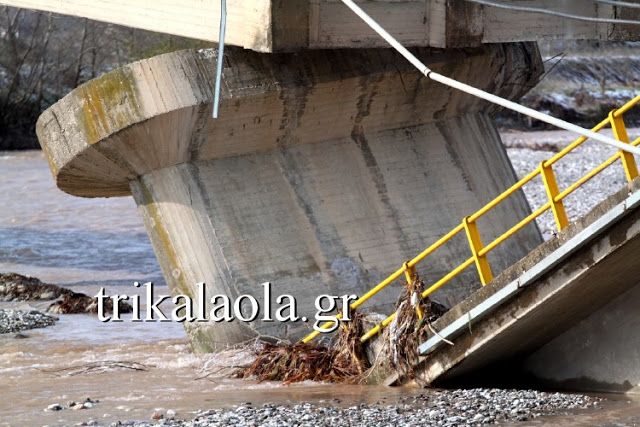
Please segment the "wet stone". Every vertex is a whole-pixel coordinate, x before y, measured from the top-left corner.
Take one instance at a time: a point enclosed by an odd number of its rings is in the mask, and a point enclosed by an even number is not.
[[[368,427],[396,425],[417,426],[431,425],[439,426],[482,425],[497,423],[511,424],[532,419],[542,415],[561,413],[572,408],[592,407],[600,399],[576,395],[552,394],[528,390],[470,389],[472,390],[457,390],[435,391],[421,398],[398,399],[398,405],[385,405],[361,404],[344,408],[329,403],[319,404],[300,403],[295,405],[278,405],[268,404],[258,407],[244,405],[231,409],[214,409],[200,412],[191,420],[160,419],[135,423],[138,427],[150,425],[194,427],[216,425],[269,426],[364,426]],[[432,402],[427,406],[421,402],[426,399]],[[413,405],[406,403],[414,401]]]

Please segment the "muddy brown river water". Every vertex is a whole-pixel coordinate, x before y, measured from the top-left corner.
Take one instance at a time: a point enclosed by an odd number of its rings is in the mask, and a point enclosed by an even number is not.
[[[177,323],[101,323],[93,315],[63,315],[55,326],[25,332],[27,339],[16,339],[13,334],[0,335],[0,425],[72,425],[92,419],[104,426],[115,420],[147,420],[154,411],[176,410],[178,418],[191,419],[197,410],[232,406],[250,402],[254,405],[265,403],[295,404],[303,401],[321,403],[340,399],[339,405],[382,402],[396,403],[399,398],[426,392],[421,389],[334,385],[303,383],[285,387],[277,383],[262,383],[228,378],[229,368],[247,362],[247,351],[228,351],[220,355],[197,357],[192,354],[181,325]],[[29,275],[93,295],[103,286],[112,293],[125,292],[131,294],[133,281],[165,284],[132,198],[86,199],[69,196],[56,189],[42,152],[36,151],[0,153],[0,271]],[[578,410],[528,421],[517,425],[640,425],[640,399],[626,396],[602,396],[607,399],[596,409]],[[51,404],[83,401],[87,398],[100,401],[86,410],[43,411]],[[0,303],[0,308],[24,308],[26,303]]]

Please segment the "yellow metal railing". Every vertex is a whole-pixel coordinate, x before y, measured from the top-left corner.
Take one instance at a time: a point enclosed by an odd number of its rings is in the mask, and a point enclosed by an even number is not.
[[[633,153],[621,150],[561,192],[559,189],[552,167],[558,161],[586,141],[587,137],[580,137],[549,159],[540,163],[538,167],[472,215],[463,218],[462,223],[457,226],[414,258],[408,261],[399,269],[350,305],[350,309],[355,309],[371,298],[381,290],[404,274],[409,282],[416,273],[415,266],[463,230],[466,234],[471,252],[470,257],[423,292],[422,299],[427,297],[471,265],[475,263],[482,284],[485,285],[494,279],[486,254],[548,210],[552,210],[558,230],[564,229],[569,223],[563,203],[563,199],[621,157],[626,177],[629,182],[638,177],[638,170]],[[477,220],[507,198],[539,175],[541,176],[549,201],[523,219],[500,236],[485,246],[481,240],[477,224]],[[630,143],[622,115],[640,101],[640,94],[619,109],[611,111],[608,117],[593,128],[592,132],[598,132],[610,123],[615,139],[634,146],[640,145],[640,138]],[[395,318],[395,312],[361,337],[360,341],[364,342],[379,332]],[[314,331],[302,340],[306,343],[318,336],[322,332]],[[319,328],[328,330],[335,322],[327,322]],[[341,319],[341,313],[336,318]]]

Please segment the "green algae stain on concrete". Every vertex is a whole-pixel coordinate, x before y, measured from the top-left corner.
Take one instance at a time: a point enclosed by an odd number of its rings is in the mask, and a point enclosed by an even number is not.
[[[196,327],[192,327],[187,330],[187,332],[192,348],[195,354],[215,353],[216,349],[214,345],[212,345],[212,340],[210,336],[206,332],[206,331]]]
[[[144,176],[136,180],[138,191],[133,191],[137,204],[144,207],[146,213],[153,224],[152,230],[155,238],[151,241],[154,245],[158,244],[162,248],[155,253],[162,254],[158,256],[159,260],[165,259],[168,264],[169,274],[164,276],[169,280],[172,280],[174,286],[177,292],[187,296],[194,300],[194,295],[191,288],[185,282],[177,255],[174,249],[168,232],[165,228],[161,214],[155,201],[151,190],[144,181]],[[174,270],[180,272],[178,277],[173,275]],[[151,236],[151,230],[147,231]]]
[[[78,102],[81,107],[77,112],[78,123],[86,136],[87,143],[93,145],[111,134],[138,122],[144,120],[139,103],[139,96],[134,75],[130,68],[121,68],[93,80],[79,87],[76,91]]]

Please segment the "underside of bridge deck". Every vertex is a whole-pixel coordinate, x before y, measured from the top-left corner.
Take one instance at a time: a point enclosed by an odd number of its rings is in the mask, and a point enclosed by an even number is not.
[[[407,46],[448,48],[477,47],[482,44],[565,39],[638,40],[640,26],[616,23],[617,20],[639,20],[640,9],[604,2],[573,0],[497,1],[493,3],[516,7],[496,7],[467,0],[377,0],[358,2],[366,11],[402,43]],[[227,0],[226,43],[262,52],[299,51],[309,49],[369,48],[387,47],[387,43],[338,0]],[[146,0],[92,0],[0,0],[0,4],[72,15],[127,26],[214,42],[218,42],[221,0],[166,0],[154,2]],[[522,6],[542,10],[547,13],[523,10]],[[574,15],[585,19],[568,18]]]

